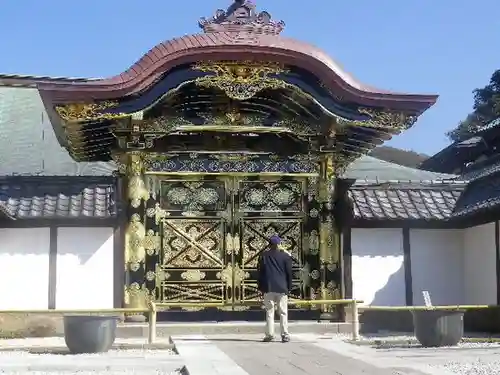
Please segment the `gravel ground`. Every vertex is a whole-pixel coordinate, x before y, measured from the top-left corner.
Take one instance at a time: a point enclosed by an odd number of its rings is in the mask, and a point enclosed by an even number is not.
[[[0,340],[0,374],[55,374],[59,375],[72,374],[104,374],[108,375],[119,374],[141,374],[145,375],[154,374],[180,374],[184,365],[181,359],[173,350],[113,349],[107,353],[70,355],[65,348],[64,339],[58,338],[48,338],[46,339],[30,339]],[[143,344],[144,340],[130,339],[126,340],[117,340],[116,344],[134,347]],[[48,353],[38,354],[42,349],[48,349]],[[13,348],[19,348],[19,350],[8,350]]]
[[[454,374],[461,375],[500,375],[500,347],[500,343],[462,343],[454,348],[447,348],[449,352],[455,353],[452,357],[441,355],[443,364],[431,364],[432,368],[445,370]],[[447,349],[439,349],[440,352]]]
[[[366,344],[372,343],[376,345],[380,343],[394,344],[411,343],[418,344],[418,341],[414,335],[405,333],[382,333],[378,334],[371,334],[361,335],[359,343]],[[497,336],[491,336],[478,334],[476,335],[468,335],[464,335],[463,341],[457,346],[462,347],[475,347],[476,344],[487,344],[494,347],[500,345],[500,338]],[[340,334],[344,340],[351,341],[352,337],[350,334]],[[494,342],[487,342],[488,338],[494,340]],[[478,343],[474,340],[483,341]]]
[[[462,363],[464,362],[450,362],[442,366],[433,366],[433,367],[451,372],[452,374],[463,375],[495,375],[500,374],[500,361],[485,361],[481,359],[476,360],[472,362]]]
[[[423,348],[419,346],[415,336],[407,334],[384,334],[365,335],[360,338],[360,345],[374,351],[373,355],[380,358],[382,357],[391,358],[395,357],[416,363],[424,364],[435,370],[444,374],[469,375],[500,375],[500,342],[462,342],[453,347],[429,348]],[[466,335],[464,339],[487,338],[487,335]],[[380,341],[381,345],[371,345],[374,341]],[[349,342],[350,336],[344,336],[343,339]]]

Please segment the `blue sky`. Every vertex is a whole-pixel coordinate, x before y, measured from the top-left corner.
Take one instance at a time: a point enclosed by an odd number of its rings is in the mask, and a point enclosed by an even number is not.
[[[499,30],[500,0],[377,0],[311,0],[305,1],[255,0],[259,9],[269,11],[275,19],[283,19],[286,23],[285,35],[309,42],[325,50],[350,73],[362,82],[385,89],[416,93],[438,93],[440,98],[436,106],[423,115],[414,128],[389,143],[394,146],[432,154],[448,144],[444,133],[455,126],[472,109],[472,89],[486,85],[491,73],[500,66]],[[231,0],[190,1],[144,0],[87,0],[83,2],[71,2],[59,0],[3,0],[0,12],[0,73],[64,76],[102,77],[115,75],[123,71],[157,43],[173,37],[198,32],[197,21],[201,16],[211,16],[216,8],[227,8]]]

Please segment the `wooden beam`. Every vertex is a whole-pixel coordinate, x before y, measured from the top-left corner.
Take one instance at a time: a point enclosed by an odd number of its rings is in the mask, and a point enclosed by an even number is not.
[[[353,297],[352,269],[352,258],[351,235],[351,227],[347,227],[343,228],[342,239],[342,245],[343,265],[342,263],[343,273],[344,292],[343,299],[352,299]]]
[[[410,230],[409,226],[402,229],[403,241],[404,268],[405,284],[405,297],[407,306],[412,306],[413,304],[412,268],[411,261],[411,253]]]
[[[58,228],[54,225],[50,225],[50,245],[49,252],[48,289],[48,309],[55,309],[56,307],[57,278],[57,242]]]

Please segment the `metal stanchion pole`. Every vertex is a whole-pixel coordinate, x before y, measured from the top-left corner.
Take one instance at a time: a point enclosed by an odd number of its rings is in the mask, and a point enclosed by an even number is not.
[[[359,341],[360,337],[359,332],[360,327],[359,322],[359,318],[358,305],[356,300],[355,299],[352,303],[352,340],[355,341]]]
[[[154,344],[156,340],[156,333],[157,329],[156,325],[157,321],[157,311],[156,306],[154,302],[150,303],[149,319],[149,323],[148,342],[150,344]]]

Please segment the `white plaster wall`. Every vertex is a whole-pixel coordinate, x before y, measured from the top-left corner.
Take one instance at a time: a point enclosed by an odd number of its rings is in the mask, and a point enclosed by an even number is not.
[[[50,232],[50,228],[38,228],[14,229],[0,228],[0,309],[47,309],[48,305]]]
[[[113,228],[59,228],[57,239],[58,250],[57,259],[56,308],[61,309],[67,308],[84,309],[113,308]]]
[[[424,305],[424,301],[422,291],[428,291],[433,305],[440,305],[461,304],[464,302],[463,293],[463,232],[460,230],[450,230],[410,229],[410,246],[412,277],[413,301],[414,305]]]
[[[366,305],[392,306],[405,305],[405,284],[402,229],[385,228],[367,229],[357,229],[352,229],[351,237],[353,297],[364,301]]]
[[[496,304],[496,294],[497,290],[496,281],[495,226],[494,222],[483,225],[464,229],[464,255],[463,259],[464,263],[464,304]]]

